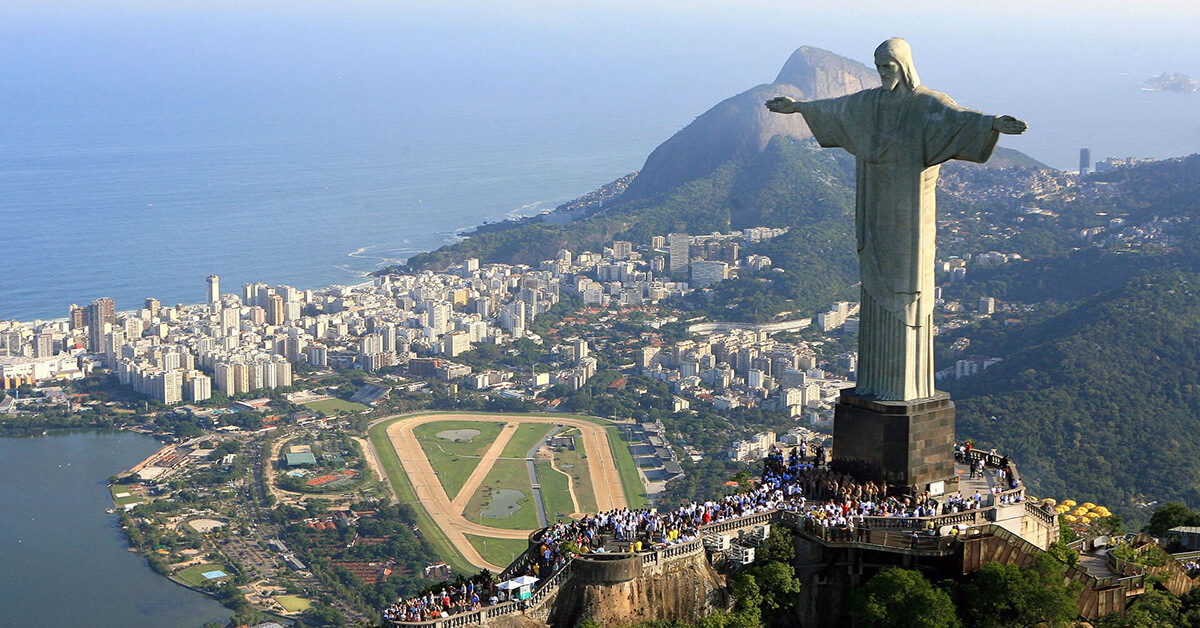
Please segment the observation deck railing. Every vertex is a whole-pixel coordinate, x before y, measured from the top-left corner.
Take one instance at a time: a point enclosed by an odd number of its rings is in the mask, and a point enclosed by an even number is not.
[[[785,509],[771,510],[701,526],[695,539],[672,545],[655,547],[639,553],[644,565],[661,565],[704,552],[703,539],[705,535],[728,533],[769,523],[779,522],[800,533],[830,545],[894,549],[928,555],[949,553],[962,536],[930,534],[947,526],[964,525],[1005,538],[1013,537],[1034,548],[1031,543],[1001,527],[990,523],[998,504],[997,496],[989,494],[980,508],[928,517],[886,516],[865,517],[855,530],[833,526],[826,526],[813,519]],[[422,622],[392,621],[393,626],[417,628],[451,628],[481,624],[486,619],[519,612],[541,603],[564,584],[571,577],[573,560],[569,559],[553,575],[539,582],[528,600],[505,602],[477,610]],[[1007,469],[1010,480],[1018,480],[1016,465],[997,454],[974,450],[968,456],[955,452],[959,462],[972,463],[982,459],[987,467]],[[530,550],[528,548],[498,575],[501,580],[508,580],[518,576],[524,570]],[[1055,525],[1055,515],[1032,502],[1024,501],[1025,512],[1047,525]],[[540,529],[529,534],[530,548],[541,542],[548,529]],[[1020,496],[1025,490],[1019,485],[1006,490],[999,495]],[[1075,577],[1095,578],[1081,570]]]

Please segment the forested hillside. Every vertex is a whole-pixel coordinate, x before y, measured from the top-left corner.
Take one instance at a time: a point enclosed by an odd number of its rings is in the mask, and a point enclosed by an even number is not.
[[[1026,477],[1033,478],[1036,494],[1104,503],[1137,520],[1137,502],[1180,500],[1200,505],[1200,274],[1193,272],[1148,273],[1114,291],[1100,293],[1022,332],[993,336],[993,347],[1004,351],[1004,360],[981,375],[946,386],[957,401],[960,437],[974,437],[1012,454]]]
[[[1028,261],[972,271],[965,281],[946,286],[945,295],[969,303],[984,295],[1019,306],[1019,314],[995,317],[943,334],[938,340],[939,356],[945,358],[948,344],[959,338],[969,338],[971,353],[1004,359],[981,375],[944,384],[959,404],[959,434],[1011,452],[1039,494],[1104,502],[1136,522],[1149,512],[1138,503],[1180,500],[1200,507],[1200,232],[1200,155],[1094,174],[1064,193],[1036,200],[1039,207],[1054,213],[1011,241],[1037,244],[1026,249]],[[988,218],[997,223],[1009,221],[1016,212],[996,210]],[[1088,242],[1078,230],[1102,227]]]

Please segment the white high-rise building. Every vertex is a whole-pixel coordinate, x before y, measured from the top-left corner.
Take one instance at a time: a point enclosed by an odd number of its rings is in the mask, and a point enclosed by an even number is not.
[[[224,362],[218,362],[213,366],[215,383],[219,390],[230,396],[238,394],[235,368],[235,364]]]
[[[311,344],[305,350],[305,355],[308,362],[311,366],[318,367],[326,367],[328,363],[328,356],[327,349],[324,345],[318,344]]]
[[[211,306],[219,306],[221,301],[219,278],[216,274],[207,276],[207,303]]]
[[[196,402],[205,400],[211,398],[212,390],[212,381],[210,377],[198,372],[192,372],[184,387],[184,396],[187,401]]]
[[[162,372],[156,376],[155,387],[156,397],[165,404],[173,404],[183,402],[183,372],[177,369]]]
[[[452,358],[457,356],[470,349],[470,337],[468,333],[464,331],[458,331],[447,334],[443,337],[443,353]]]

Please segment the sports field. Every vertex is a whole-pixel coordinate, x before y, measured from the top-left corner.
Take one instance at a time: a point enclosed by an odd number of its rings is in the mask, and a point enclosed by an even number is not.
[[[212,582],[222,582],[229,579],[233,573],[226,565],[206,563],[189,566],[175,574],[178,579],[195,587],[202,588]]]
[[[646,504],[645,494],[631,456],[616,427],[597,419],[572,415],[425,414],[393,417],[379,421],[370,428],[370,443],[400,501],[417,506],[418,524],[438,552],[458,571],[471,571],[483,568],[499,571],[524,548],[528,534],[540,526],[526,455],[553,430],[575,436],[576,450],[551,453],[542,447],[535,461],[548,520],[621,507],[640,507]]]
[[[311,606],[311,602],[305,598],[295,595],[279,595],[274,598],[287,612],[301,612],[307,609]]]
[[[109,487],[115,505],[119,507],[123,507],[129,504],[139,504],[145,501],[139,496],[131,492],[131,486],[122,484],[114,484]]]

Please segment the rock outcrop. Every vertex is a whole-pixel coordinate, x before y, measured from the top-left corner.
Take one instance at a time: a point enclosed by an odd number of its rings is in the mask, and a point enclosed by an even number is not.
[[[704,552],[700,551],[694,555],[657,565],[641,565],[637,577],[623,582],[592,582],[586,577],[573,577],[560,591],[547,620],[551,626],[573,626],[584,620],[592,620],[601,625],[617,625],[658,620],[675,620],[685,622],[696,622],[716,609],[727,607],[728,599],[722,577],[710,566]]]

